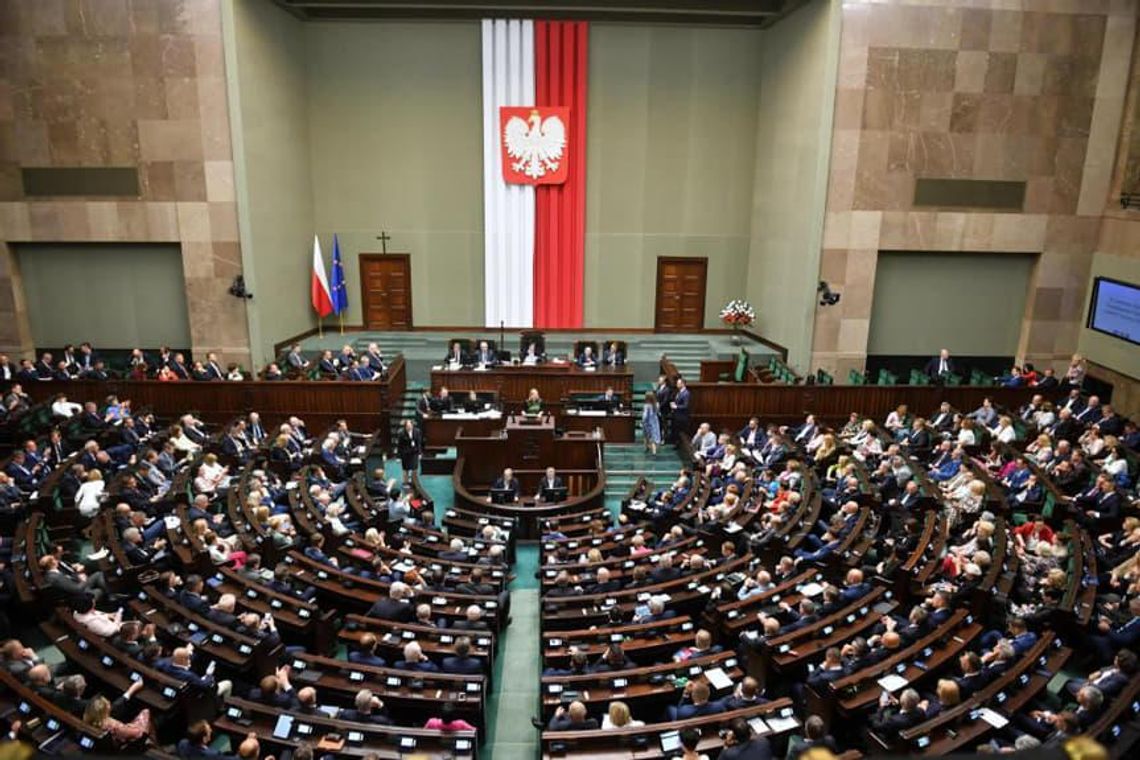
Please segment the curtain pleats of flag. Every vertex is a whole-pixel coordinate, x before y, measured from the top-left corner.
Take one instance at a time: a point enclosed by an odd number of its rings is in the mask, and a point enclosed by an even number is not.
[[[537,21],[535,25],[535,89],[536,105],[570,107],[570,120],[567,156],[571,164],[566,182],[556,185],[541,185],[535,190],[534,323],[537,327],[560,328],[582,327],[583,321],[583,302],[588,55],[588,26],[587,22]]]
[[[535,191],[533,186],[510,184],[503,181],[499,127],[499,110],[501,106],[529,106],[535,104],[534,22],[527,20],[483,20],[482,27],[484,151],[485,318],[487,326],[530,327],[534,324],[533,304],[535,219]]]

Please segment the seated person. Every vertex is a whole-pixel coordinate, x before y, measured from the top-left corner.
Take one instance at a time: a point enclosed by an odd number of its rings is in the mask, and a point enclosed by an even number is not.
[[[524,403],[524,413],[530,415],[536,415],[542,412],[543,406],[543,402],[536,388],[531,388]]]
[[[564,488],[563,480],[557,475],[555,467],[547,467],[544,476],[540,481],[536,501],[541,500],[545,492],[554,491]]]
[[[577,364],[584,369],[597,368],[597,361],[591,346],[588,345],[583,348],[582,352],[577,358]]]
[[[926,720],[927,716],[920,706],[921,697],[916,690],[908,688],[903,691],[897,700],[889,693],[884,691],[879,703],[879,707],[871,719],[871,727],[885,738],[893,739],[899,732],[916,725]]]
[[[507,492],[507,502],[517,502],[519,499],[520,488],[519,481],[514,478],[513,470],[507,467],[503,472],[502,476],[496,480],[492,486],[493,491]]]
[[[622,407],[622,400],[620,396],[616,395],[612,387],[608,387],[600,399],[600,404],[604,410],[610,413],[620,411]]]
[[[703,679],[686,682],[681,699],[678,704],[669,706],[666,711],[666,720],[671,721],[684,720],[690,718],[720,713],[726,710],[725,700],[710,701],[711,690],[709,683]]]
[[[453,400],[447,387],[443,386],[440,390],[439,395],[431,401],[431,407],[433,411],[443,414],[451,412],[454,407]]]
[[[527,345],[527,347],[522,357],[522,364],[528,366],[536,365],[543,362],[545,358],[543,354],[539,349],[537,343],[532,342]]]
[[[558,706],[546,729],[554,731],[596,730],[599,726],[597,720],[589,717],[585,704],[575,699],[568,707]]]
[[[443,362],[445,366],[456,368],[461,367],[468,364],[468,358],[464,353],[461,345],[458,341],[454,341],[451,345],[450,349]]]
[[[612,342],[604,349],[603,356],[603,363],[605,367],[615,368],[623,366],[625,361],[625,355],[616,342]]]
[[[483,366],[490,367],[495,366],[498,362],[498,358],[495,351],[491,350],[487,341],[480,341],[479,346],[473,357],[474,364],[477,366]]]

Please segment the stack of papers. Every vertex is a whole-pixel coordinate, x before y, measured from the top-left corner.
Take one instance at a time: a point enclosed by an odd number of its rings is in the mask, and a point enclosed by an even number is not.
[[[880,678],[877,682],[882,689],[888,692],[892,693],[907,686],[908,681],[900,676],[892,673]]]
[[[727,689],[733,687],[733,683],[721,667],[704,670],[704,674],[712,687],[717,690]]]

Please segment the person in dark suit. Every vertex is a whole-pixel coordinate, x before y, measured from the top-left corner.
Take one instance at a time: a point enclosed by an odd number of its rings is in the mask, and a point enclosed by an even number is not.
[[[556,473],[555,467],[547,467],[544,475],[539,484],[536,500],[540,499],[545,490],[554,490],[563,488],[563,481]]]
[[[919,706],[921,699],[917,691],[908,688],[902,692],[896,704],[893,698],[884,691],[884,699],[880,701],[880,706],[871,719],[871,725],[874,730],[885,738],[894,739],[899,732],[916,725],[926,719],[926,714]]]
[[[955,364],[951,358],[949,350],[945,349],[941,349],[938,357],[935,357],[928,361],[924,369],[924,373],[932,380],[939,380],[944,378],[949,375],[957,374],[957,369]]]
[[[411,604],[404,600],[411,598],[414,593],[410,587],[401,582],[391,583],[389,590],[389,596],[378,599],[367,612],[367,616],[400,622],[411,622],[414,614]]]
[[[478,658],[470,655],[471,641],[468,636],[461,636],[455,642],[455,655],[446,657],[442,661],[441,670],[446,673],[474,675],[484,673],[484,662]]]
[[[688,682],[685,686],[682,697],[679,703],[668,707],[666,713],[666,719],[670,721],[685,720],[689,718],[720,713],[725,711],[725,703],[719,700],[715,701],[710,700],[711,693],[709,683],[703,679]]]
[[[744,718],[736,718],[729,725],[728,731],[724,735],[725,748],[721,752],[719,756],[720,760],[772,760],[773,753],[769,740],[764,737],[755,736],[751,727]]]
[[[460,630],[483,631],[490,631],[490,626],[483,619],[483,609],[477,604],[470,604],[466,609],[464,619],[451,621],[446,623],[446,627]]]
[[[208,380],[215,380],[219,381],[225,379],[225,373],[220,365],[216,353],[211,352],[207,354],[207,360],[204,365],[204,369]]]
[[[369,344],[366,352],[362,358],[366,361],[368,367],[374,378],[379,377],[386,372],[386,367],[383,356],[377,343],[373,342]]]
[[[338,377],[340,373],[336,364],[332,350],[325,350],[322,353],[318,362],[318,369],[322,377],[328,379]]]
[[[385,667],[387,663],[383,658],[376,654],[376,649],[378,644],[378,640],[374,633],[364,633],[359,639],[357,643],[357,647],[348,653],[348,661],[354,663],[364,665],[380,667]]]
[[[180,380],[190,380],[190,374],[185,365],[185,359],[182,353],[176,353],[167,365],[176,377]]]
[[[393,721],[385,714],[383,702],[368,689],[362,689],[354,696],[354,707],[349,709],[343,709],[336,715],[339,720],[358,723],[368,723],[378,725],[390,725]]]
[[[676,384],[676,390],[669,404],[672,419],[671,434],[674,440],[681,436],[687,435],[689,426],[689,409],[691,394],[683,378],[678,377]]]
[[[178,757],[193,760],[197,758],[215,758],[219,760],[237,760],[236,756],[222,753],[211,746],[214,731],[207,720],[199,720],[189,726],[186,737],[178,741],[176,749]]]
[[[497,365],[497,355],[489,346],[488,341],[480,341],[478,348],[473,358],[473,363],[478,366],[482,366],[491,367]]]
[[[605,349],[603,353],[603,365],[610,368],[617,368],[623,366],[625,362],[625,355],[616,342],[611,342]]]
[[[492,485],[493,490],[500,491],[509,491],[508,501],[513,502],[517,502],[519,498],[520,488],[519,481],[514,478],[513,470],[510,468],[506,468],[501,476]]]
[[[464,353],[461,345],[458,341],[454,341],[451,345],[449,352],[442,363],[446,366],[462,367],[468,364],[468,358]]]
[[[577,357],[576,361],[579,367],[586,369],[587,368],[597,368],[597,358],[594,354],[592,346],[588,345],[583,348],[581,354]]]
[[[1064,689],[1074,700],[1083,686],[1093,686],[1100,690],[1106,697],[1114,697],[1123,690],[1140,669],[1137,656],[1133,651],[1126,649],[1121,649],[1115,656],[1111,666],[1093,671],[1086,679],[1071,679],[1066,682]]]
[[[397,438],[397,451],[400,457],[404,483],[411,483],[413,476],[417,471],[419,466],[419,460],[423,450],[423,443],[422,434],[411,419],[405,419]]]
[[[1140,596],[1133,596],[1129,603],[1129,617],[1123,622],[1115,623],[1103,617],[1097,622],[1094,634],[1088,637],[1088,642],[1098,657],[1098,662],[1107,663],[1112,661],[1117,651],[1124,649],[1135,650],[1140,641]]]
[[[398,662],[393,666],[397,669],[424,672],[439,672],[439,666],[430,660],[423,654],[421,646],[418,642],[412,641],[405,645],[403,652],[404,659]]]
[[[41,379],[32,362],[28,359],[21,360],[19,368],[16,373],[16,379],[25,382],[33,382]]]
[[[51,353],[46,352],[41,355],[40,361],[36,362],[34,369],[39,380],[49,380],[53,379],[56,369]]]
[[[599,726],[597,720],[589,717],[585,704],[575,699],[567,708],[559,705],[546,728],[551,731],[597,730]]]

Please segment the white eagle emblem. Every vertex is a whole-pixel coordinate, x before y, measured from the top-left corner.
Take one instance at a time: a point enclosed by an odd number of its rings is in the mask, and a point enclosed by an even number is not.
[[[507,154],[512,159],[511,166],[513,171],[535,179],[541,178],[549,172],[557,172],[566,144],[566,128],[561,118],[556,115],[550,115],[543,121],[537,110],[532,110],[528,120],[513,115],[506,123],[503,136]]]

